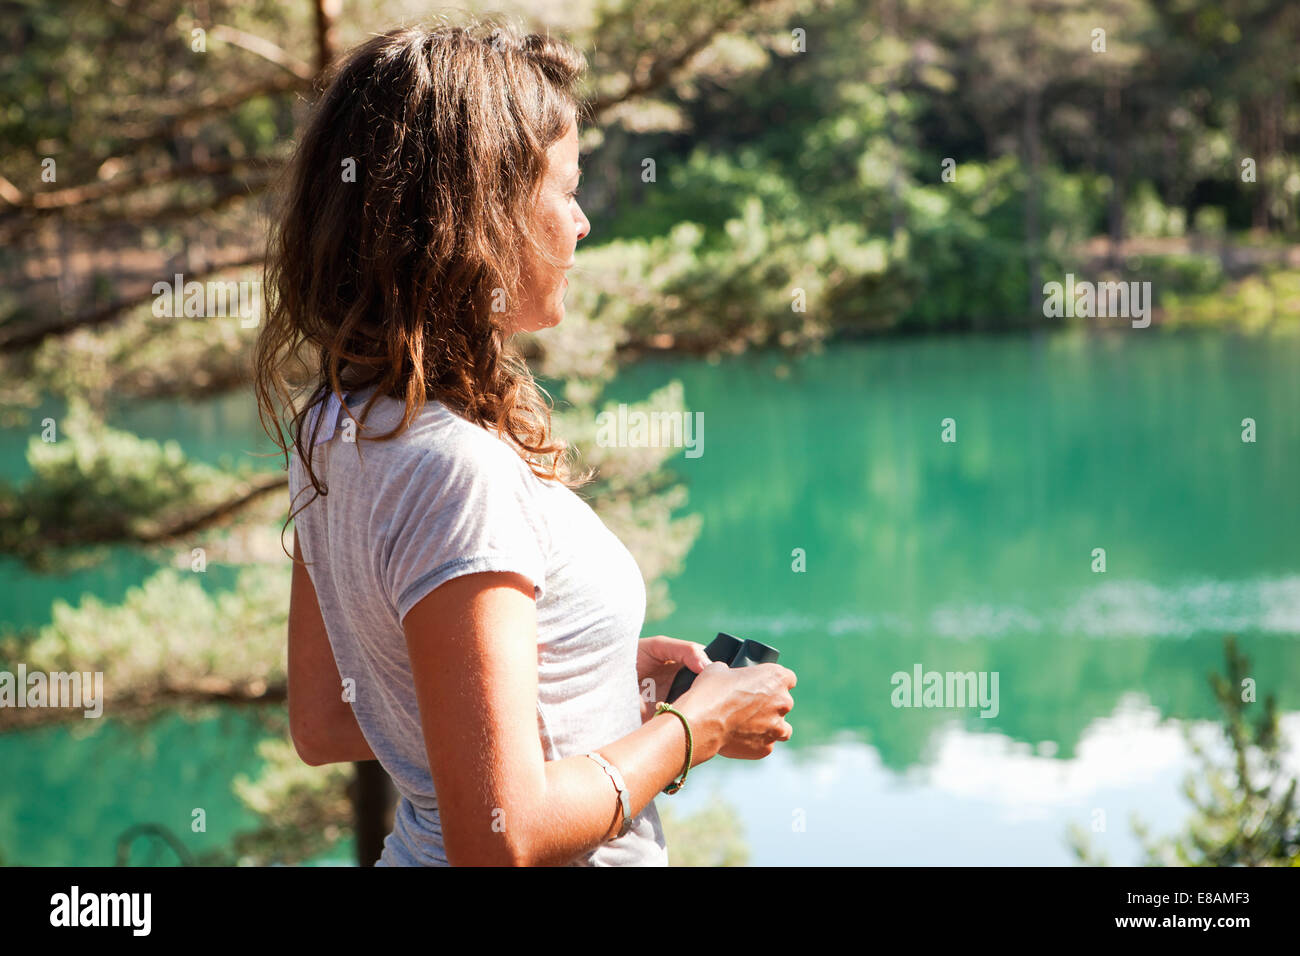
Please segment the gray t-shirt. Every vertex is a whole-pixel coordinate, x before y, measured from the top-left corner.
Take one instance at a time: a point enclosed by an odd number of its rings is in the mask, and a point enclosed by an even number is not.
[[[325,409],[313,453],[314,470],[329,492],[318,498],[295,449],[290,454],[289,487],[294,510],[311,500],[294,522],[341,678],[355,682],[354,713],[364,737],[402,795],[378,866],[446,866],[435,788],[429,768],[402,622],[408,611],[443,582],[478,571],[511,571],[534,583],[538,638],[538,730],[546,761],[595,751],[641,727],[635,652],[645,614],[646,588],[635,559],[583,499],[560,483],[539,478],[502,438],[431,400],[400,436],[382,443],[363,439],[388,432],[402,418],[403,404],[384,396],[377,399],[363,427],[352,421],[332,395],[308,415],[303,433],[310,442],[315,416]],[[668,865],[660,818],[652,801],[625,836],[603,843],[573,865]],[[345,396],[352,415],[359,417],[372,388]],[[618,798],[611,782],[608,795],[612,815]]]

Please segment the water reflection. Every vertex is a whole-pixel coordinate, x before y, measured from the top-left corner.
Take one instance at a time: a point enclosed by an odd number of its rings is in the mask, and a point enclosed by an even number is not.
[[[672,460],[704,525],[672,590],[676,611],[646,629],[706,642],[720,630],[774,644],[799,675],[792,744],[761,763],[718,761],[696,772],[673,806],[690,813],[716,788],[742,814],[755,863],[1070,863],[1064,827],[1105,809],[1109,828],[1096,841],[1119,862],[1135,861],[1128,812],[1138,808],[1158,833],[1178,828],[1188,810],[1178,792],[1188,758],[1177,727],[1219,717],[1206,675],[1221,668],[1223,635],[1236,633],[1264,696],[1275,694],[1282,712],[1300,709],[1300,511],[1293,504],[1300,477],[1300,342],[1211,335],[950,338],[851,345],[803,361],[759,354],[717,364],[677,360],[644,363],[620,376],[610,400],[634,401],[675,377],[685,384],[688,411],[704,414],[710,432],[706,455]],[[62,729],[0,738],[0,764],[20,768],[0,797],[0,847],[11,862],[20,843],[41,863],[100,860],[117,831],[196,799],[172,785],[197,760],[215,788],[252,762],[256,735],[226,730],[197,739],[161,723],[150,758],[112,737],[73,743]],[[250,397],[191,406],[153,403],[121,408],[115,421],[147,436],[178,439],[188,454],[213,463],[268,449]],[[982,719],[977,709],[896,708],[890,676],[919,664],[929,671],[999,673],[998,716]],[[57,583],[5,566],[4,619],[41,624],[53,598],[91,590],[110,601],[151,569],[117,560],[102,573]],[[1240,440],[1245,418],[1257,423],[1257,442]],[[943,420],[954,422],[956,442],[942,442]],[[806,830],[792,829],[796,809],[806,815]],[[1097,548],[1105,551],[1105,573],[1095,572]]]

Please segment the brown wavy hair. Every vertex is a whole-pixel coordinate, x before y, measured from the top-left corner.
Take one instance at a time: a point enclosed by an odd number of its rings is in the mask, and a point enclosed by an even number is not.
[[[285,172],[270,234],[263,283],[268,305],[255,350],[254,377],[261,422],[289,462],[276,405],[289,411],[289,434],[318,496],[328,494],[304,446],[303,423],[310,407],[330,395],[377,385],[361,420],[381,393],[405,403],[405,414],[394,430],[367,440],[390,440],[403,432],[430,398],[441,401],[456,414],[498,432],[538,475],[576,488],[590,481],[591,473],[571,474],[568,445],[551,437],[551,407],[503,325],[499,289],[517,302],[526,248],[554,266],[563,266],[543,246],[532,215],[547,167],[546,150],[584,117],[575,89],[587,66],[584,55],[563,40],[523,30],[495,16],[458,25],[410,26],[379,34],[353,50],[334,71]],[[297,390],[310,396],[297,412],[287,368],[297,368]]]

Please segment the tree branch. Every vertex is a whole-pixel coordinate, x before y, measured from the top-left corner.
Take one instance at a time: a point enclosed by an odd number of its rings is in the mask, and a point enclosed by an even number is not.
[[[742,0],[741,9],[733,15],[722,18],[709,26],[699,35],[691,39],[678,51],[652,60],[648,68],[642,71],[640,78],[630,79],[626,88],[619,93],[602,95],[590,98],[586,101],[586,108],[593,120],[598,122],[601,115],[619,104],[655,91],[666,85],[675,73],[681,69],[698,53],[709,46],[717,36],[731,29],[746,15],[772,2],[772,0]]]
[[[288,476],[275,476],[244,493],[217,505],[199,515],[186,519],[152,534],[138,536],[134,540],[140,543],[152,544],[202,530],[230,516],[266,494],[285,489],[288,484]]]
[[[124,127],[123,138],[131,141],[124,152],[111,158],[117,159],[134,154],[144,147],[174,138],[179,128],[192,121],[211,118],[235,110],[246,102],[257,97],[309,89],[312,82],[287,72],[227,93],[213,93],[150,126],[137,125]]]
[[[0,325],[0,353],[16,351],[36,345],[48,337],[66,334],[79,328],[97,326],[111,321],[130,309],[146,303],[154,297],[151,283],[139,293],[123,297],[102,307],[72,316],[19,324],[12,328],[8,325]],[[260,250],[255,253],[246,253],[230,261],[214,265],[198,273],[188,275],[187,279],[197,281],[226,271],[258,264],[265,260],[265,252]]]
[[[270,41],[228,25],[215,25],[207,31],[210,37],[221,40],[255,54],[283,69],[302,81],[311,81],[317,73],[311,66]]]
[[[283,682],[268,684],[262,682],[240,683],[215,677],[197,679],[192,684],[167,686],[127,693],[105,701],[105,709],[111,706],[114,718],[121,720],[145,720],[164,709],[186,704],[197,705],[216,703],[254,705],[280,704],[287,700],[287,684]],[[0,734],[84,720],[83,710],[65,707],[5,708],[0,711]]]
[[[256,160],[219,159],[185,163],[165,167],[134,171],[117,176],[110,180],[31,195],[14,204],[22,211],[42,215],[126,194],[136,190],[185,179],[229,175],[261,167]]]

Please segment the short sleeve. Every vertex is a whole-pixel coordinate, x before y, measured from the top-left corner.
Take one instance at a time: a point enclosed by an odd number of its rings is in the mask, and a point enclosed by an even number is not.
[[[452,450],[426,450],[414,465],[399,494],[394,496],[382,567],[385,586],[401,621],[414,605],[446,581],[462,575],[488,571],[517,572],[533,583],[535,600],[545,593],[546,556],[549,550],[549,533],[540,506],[536,479],[520,457],[497,439],[489,437],[486,442],[459,442]]]

